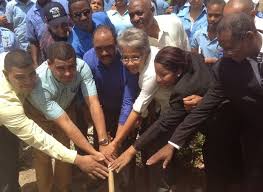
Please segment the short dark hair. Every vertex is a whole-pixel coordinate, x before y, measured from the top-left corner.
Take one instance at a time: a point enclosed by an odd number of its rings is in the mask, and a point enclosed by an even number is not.
[[[105,25],[100,25],[94,30],[93,35],[93,39],[94,41],[94,37],[96,33],[103,31],[109,31],[112,35],[114,38],[115,43],[117,43],[117,36],[114,29],[112,27]]]
[[[71,59],[71,58],[76,59],[76,54],[72,46],[69,44],[65,42],[61,41],[51,44],[48,48],[47,55],[47,59],[52,62],[56,59],[62,60],[66,60]]]
[[[214,4],[218,5],[222,5],[224,7],[226,5],[225,0],[208,0],[207,3],[207,7],[210,5],[214,5]]]
[[[170,46],[166,46],[159,51],[156,56],[154,62],[157,63],[161,64],[164,68],[175,73],[179,70],[181,70],[184,72],[186,72],[192,62],[191,55],[191,53],[187,51],[185,51],[179,48]]]
[[[69,13],[71,9],[71,5],[76,2],[83,1],[87,2],[89,5],[90,7],[90,0],[68,0],[68,7]]]
[[[4,61],[4,68],[6,71],[10,71],[12,67],[23,68],[25,68],[29,66],[33,65],[33,63],[31,55],[27,52],[23,50],[19,49],[15,49],[6,54]]]
[[[217,33],[222,33],[220,32],[228,30],[231,32],[232,36],[232,38],[237,40],[241,40],[248,31],[256,32],[257,31],[255,26],[254,19],[250,16],[245,13],[241,12],[243,13],[236,13],[225,16],[224,16],[220,22],[217,27]]]

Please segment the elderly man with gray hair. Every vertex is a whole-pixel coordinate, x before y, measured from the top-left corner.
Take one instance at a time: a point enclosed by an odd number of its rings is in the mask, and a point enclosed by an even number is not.
[[[167,15],[162,15],[154,16],[154,8],[149,0],[130,0],[129,4],[128,9],[130,20],[134,27],[144,30],[147,34],[149,38],[150,45],[155,47],[162,48],[166,46],[172,46],[180,48],[184,50],[190,50],[190,48],[187,35],[179,18],[175,14]]]

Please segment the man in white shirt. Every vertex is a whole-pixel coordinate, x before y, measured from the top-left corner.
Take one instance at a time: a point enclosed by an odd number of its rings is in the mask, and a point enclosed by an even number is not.
[[[169,15],[164,15],[154,16],[154,9],[152,5],[151,6],[151,1],[145,0],[131,0],[128,9],[130,17],[131,22],[135,27],[143,30],[147,33],[149,37],[150,45],[155,47],[162,48],[166,46],[174,46],[180,48],[184,50],[190,50],[190,48],[187,35],[179,18],[175,14]]]
[[[17,166],[18,140],[14,135],[15,135],[28,144],[45,153],[52,157],[68,163],[75,164],[82,170],[92,176],[107,177],[107,168],[98,162],[103,160],[91,155],[85,156],[77,155],[77,152],[69,149],[64,146],[51,136],[44,131],[33,121],[26,116],[24,112],[23,105],[24,99],[32,90],[36,82],[36,74],[32,62],[31,56],[23,50],[16,50],[9,53],[4,53],[0,55],[0,71],[1,69],[0,78],[1,83],[0,92],[0,191],[10,192],[19,191]]]

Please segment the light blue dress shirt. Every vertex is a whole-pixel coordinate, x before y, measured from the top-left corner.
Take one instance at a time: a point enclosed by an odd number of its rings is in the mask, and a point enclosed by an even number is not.
[[[206,58],[221,58],[223,55],[223,50],[219,45],[217,38],[210,40],[208,36],[207,27],[196,32],[193,37],[191,44],[191,48],[195,48],[199,49],[199,52]]]
[[[1,16],[5,15],[6,9],[6,5],[8,1],[4,0],[0,0],[0,16]]]
[[[26,50],[28,46],[28,41],[26,37],[26,15],[27,13],[34,4],[31,0],[29,0],[25,3],[24,3],[19,0],[13,0],[9,2],[8,1],[6,8],[6,16],[9,23],[12,23],[14,31],[15,34],[19,42],[22,49]]]
[[[177,15],[181,20],[183,24],[185,30],[188,36],[190,43],[192,40],[192,38],[195,32],[203,28],[206,28],[208,24],[207,21],[207,11],[204,5],[201,13],[194,22],[191,21],[190,16],[190,3],[188,2],[184,5],[183,9],[180,10]]]
[[[4,52],[8,52],[19,48],[19,44],[14,33],[8,29],[3,27],[0,27],[0,53]]]
[[[111,22],[114,26],[116,31],[117,36],[118,35],[123,31],[128,28],[133,27],[133,26],[130,21],[130,17],[128,11],[128,9],[123,15],[119,15],[121,14],[116,10],[109,10],[107,13],[108,16],[111,21]]]
[[[70,106],[71,103],[78,92],[78,89],[82,88],[81,89],[83,96],[92,96],[97,95],[96,85],[91,71],[88,65],[82,60],[77,58],[76,63],[77,63],[76,70],[76,74],[75,78],[71,83],[65,84],[61,83],[56,80],[48,66],[47,60],[36,69],[37,74],[39,78],[36,86],[30,95],[29,100],[33,106],[43,113],[47,119],[53,120],[58,118],[63,114],[65,109]]]
[[[160,15],[165,14],[166,9],[169,7],[169,3],[164,0],[156,0],[157,10],[157,15]]]
[[[106,12],[112,8],[113,4],[115,4],[115,0],[104,0],[104,11]]]

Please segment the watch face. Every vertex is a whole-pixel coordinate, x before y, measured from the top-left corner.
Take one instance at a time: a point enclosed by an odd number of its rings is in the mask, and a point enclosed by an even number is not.
[[[109,144],[109,143],[108,139],[104,139],[100,141],[99,140],[99,145],[105,145]]]

